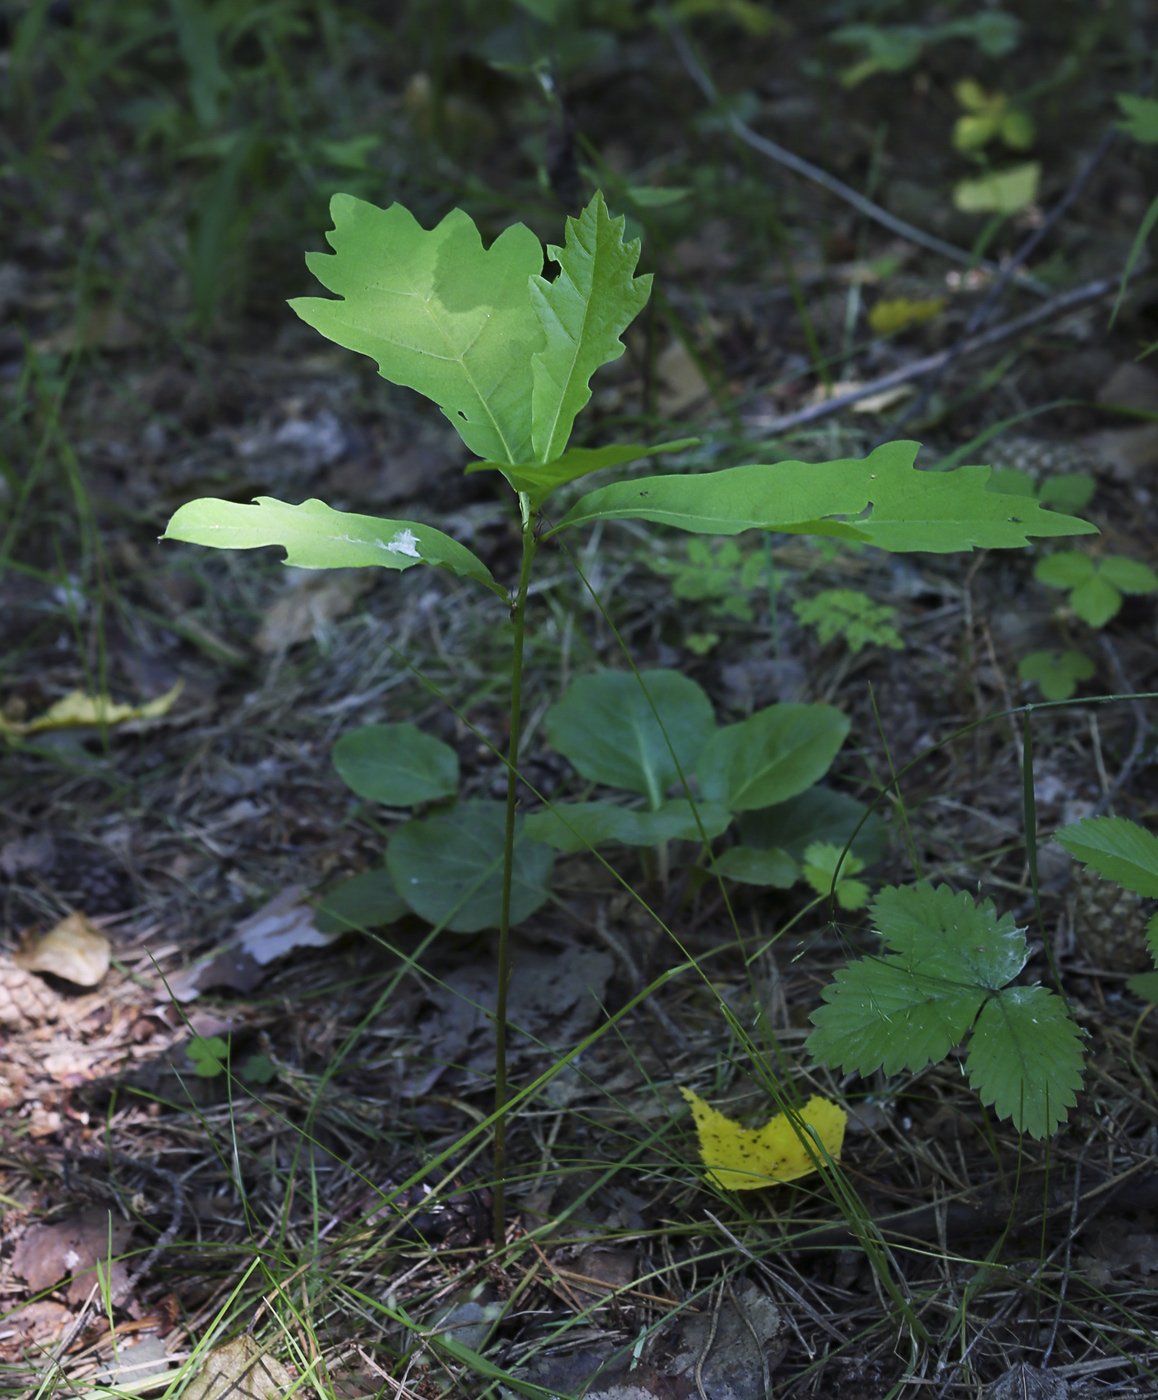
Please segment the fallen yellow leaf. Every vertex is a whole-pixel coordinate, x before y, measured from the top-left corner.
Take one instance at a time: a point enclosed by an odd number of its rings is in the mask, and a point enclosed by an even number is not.
[[[99,725],[114,726],[128,721],[162,717],[173,706],[185,683],[179,680],[169,691],[154,700],[139,706],[113,702],[108,696],[92,696],[81,690],[74,691],[58,700],[44,713],[27,722],[8,721],[0,712],[0,734],[10,737],[20,737],[55,729]]]
[[[748,1129],[715,1110],[688,1088],[680,1088],[692,1108],[701,1154],[711,1182],[728,1190],[760,1189],[774,1183],[792,1181],[816,1170],[804,1145],[785,1113],[776,1115],[761,1129]],[[814,1130],[832,1158],[839,1161],[848,1114],[839,1105],[820,1096],[812,1096],[800,1112],[803,1123]]]

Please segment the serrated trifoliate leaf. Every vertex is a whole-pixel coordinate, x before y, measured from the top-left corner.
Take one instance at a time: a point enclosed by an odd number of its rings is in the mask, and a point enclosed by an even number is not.
[[[998,917],[991,899],[978,904],[964,891],[955,893],[946,885],[934,887],[924,880],[915,886],[883,888],[872,905],[872,921],[890,952],[905,956],[919,971],[990,990],[1001,988],[1021,971],[1028,957],[1024,931],[1017,927],[1011,913]]]
[[[905,1068],[915,1072],[940,1061],[971,1027],[986,994],[978,987],[962,986],[912,969],[903,958],[887,957],[859,959],[838,972],[822,994],[826,1003],[810,1016],[815,1028],[806,1042],[810,1053],[821,1062],[866,1076],[881,1068],[889,1076]]]
[[[574,853],[611,843],[634,847],[651,846],[677,839],[699,841],[705,837],[709,840],[723,833],[732,819],[727,809],[710,802],[697,803],[695,812],[687,799],[678,798],[663,803],[656,811],[623,808],[608,802],[557,803],[550,809],[527,816],[524,828],[528,838],[543,842],[564,853]]]
[[[807,847],[816,841],[831,842],[843,848],[855,831],[852,849],[866,864],[872,864],[884,855],[888,841],[888,827],[874,811],[860,824],[867,811],[865,804],[850,796],[825,787],[816,786],[783,803],[743,813],[740,820],[741,839],[748,845],[759,847],[781,847],[798,860],[802,860]]]
[[[177,509],[162,537],[215,548],[246,549],[278,545],[286,549],[285,564],[311,569],[375,566],[403,570],[421,563],[444,566],[456,574],[478,581],[504,598],[507,592],[496,583],[489,570],[470,550],[442,532],[418,522],[390,520],[337,511],[315,498],[293,506],[269,497],[258,497],[251,506],[210,497],[195,500]]]
[[[1069,602],[1075,613],[1090,626],[1100,628],[1115,616],[1122,606],[1122,593],[1145,594],[1158,590],[1158,575],[1146,565],[1124,556],[1111,556],[1097,560],[1075,551],[1062,551],[1040,560],[1034,571],[1034,578],[1050,587],[1071,589]]]
[[[396,203],[385,209],[340,193],[330,202],[334,229],[326,235],[335,254],[307,254],[307,264],[322,283],[342,300],[306,297],[289,302],[300,317],[335,343],[373,357],[386,380],[413,388],[438,404],[471,450],[480,457],[512,463],[532,460],[532,356],[543,347],[544,337],[530,299],[529,279],[543,270],[543,250],[536,236],[524,224],[511,225],[485,250],[478,230],[467,213],[454,209],[431,231],[424,230],[405,208]]]
[[[1067,1013],[1060,998],[1040,986],[1006,988],[986,1002],[974,1028],[965,1065],[971,1084],[986,1105],[992,1105],[1000,1118],[1011,1119],[1016,1128],[1040,1139],[1052,1134],[1076,1102],[1076,1093],[1082,1086],[1083,1034]]]
[[[681,1092],[692,1108],[701,1157],[713,1184],[729,1190],[749,1190],[798,1179],[816,1170],[815,1159],[821,1155],[810,1138],[811,1153],[802,1139],[802,1134],[785,1113],[777,1114],[760,1129],[749,1129],[720,1113],[683,1085]],[[813,1129],[831,1158],[840,1160],[847,1119],[845,1110],[830,1100],[815,1095],[799,1110],[798,1123],[803,1130]]]
[[[754,714],[746,720],[719,730],[709,739],[699,757],[697,771],[704,796],[737,812],[766,807],[798,795],[825,775],[848,732],[850,720],[832,705],[776,704]]]
[[[940,1060],[967,1032],[986,997],[1006,984],[1026,963],[1025,937],[1008,915],[998,920],[991,900],[976,906],[970,896],[923,882],[914,887],[892,887],[882,890],[872,905],[871,918],[889,951],[882,957],[862,959],[849,964],[822,993],[826,1003],[811,1018],[817,1028],[807,1041],[811,1053],[819,1060],[867,1074],[882,1066],[889,1075],[904,1067],[914,1071]]]
[[[1069,602],[1076,615],[1090,626],[1096,628],[1102,627],[1114,617],[1122,606],[1122,595],[1104,576],[1098,574],[1077,587],[1070,593]]]
[[[1158,576],[1152,568],[1142,562],[1123,556],[1111,556],[1100,561],[1099,574],[1124,594],[1144,595],[1158,590]]]
[[[1103,877],[1114,881],[1130,891],[1149,898],[1158,897],[1158,837],[1127,818],[1103,816],[1083,819],[1056,832],[1054,839],[1076,859]]]
[[[1052,701],[1064,700],[1073,697],[1080,681],[1091,679],[1097,671],[1094,662],[1086,655],[1075,650],[1060,651],[1041,651],[1030,653],[1018,663],[1018,677],[1025,682],[1036,682],[1044,699]]]
[[[334,745],[331,758],[340,777],[360,797],[394,807],[411,806],[452,796],[457,792],[459,775],[458,756],[449,745],[409,723],[367,725],[342,735]]]
[[[831,892],[842,909],[850,911],[860,910],[869,902],[869,887],[863,882],[852,878],[864,868],[864,862],[851,852],[845,854],[842,847],[832,843],[814,842],[806,849],[802,873],[805,879],[818,894],[826,896]]]
[[[1075,551],[1058,551],[1039,560],[1034,569],[1034,578],[1050,587],[1070,589],[1077,587],[1093,578],[1096,572],[1094,564],[1089,555]]]
[[[531,277],[530,298],[546,339],[546,348],[533,355],[532,439],[535,459],[545,463],[563,454],[575,417],[590,399],[589,381],[597,368],[623,355],[622,333],[644,306],[651,290],[652,274],[633,277],[640,253],[640,240],[623,243],[624,217],[611,218],[601,192],[597,192],[580,216],[566,219],[565,246],[547,245],[548,256],[560,269],[551,283],[539,275]]]
[[[646,795],[653,810],[659,808],[668,790],[679,780],[679,768],[689,777],[716,726],[710,700],[695,682],[673,670],[653,670],[640,673],[605,671],[576,679],[562,699],[545,715],[545,728],[552,745],[569,760],[584,778]]]
[[[368,930],[395,922],[409,912],[409,907],[398,894],[389,871],[384,868],[378,868],[350,877],[326,893],[317,903],[314,924],[320,933],[333,933]]]
[[[598,489],[578,500],[556,529],[610,519],[643,519],[694,533],[733,535],[752,528],[862,540],[888,550],[941,552],[1026,545],[1028,537],[1098,533],[1093,524],[1044,509],[1036,499],[988,491],[989,466],[964,466],[948,472],[918,471],[913,464],[920,444],[898,441],[880,447],[867,458],[818,463],[788,462],[746,465],[711,473],[641,478]]]
[[[599,448],[573,448],[547,464],[522,464],[513,466],[492,461],[471,464],[466,469],[466,474],[487,470],[499,470],[515,490],[529,493],[531,511],[537,511],[557,487],[601,469],[622,465],[644,457],[686,449],[699,443],[699,438],[686,438],[650,447],[634,444],[620,444]]]
[[[457,804],[450,812],[405,823],[394,832],[387,847],[386,864],[398,892],[421,918],[455,932],[471,933],[499,926],[505,827],[505,805],[497,802],[468,801]],[[554,854],[547,845],[524,838],[521,819],[517,822],[510,918],[513,925],[532,915],[547,899]]]
[[[779,847],[763,848],[737,846],[729,849],[716,858],[715,869],[717,873],[742,884],[785,889],[790,888],[799,877],[800,871],[796,861],[785,851]]]

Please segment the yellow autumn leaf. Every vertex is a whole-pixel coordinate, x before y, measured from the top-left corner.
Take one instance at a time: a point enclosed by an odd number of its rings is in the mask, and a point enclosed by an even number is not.
[[[869,314],[869,323],[874,332],[881,335],[898,333],[913,325],[919,324],[935,318],[945,308],[945,298],[913,299],[901,297],[877,301]]]
[[[801,1178],[816,1170],[807,1150],[785,1113],[776,1115],[761,1129],[747,1129],[714,1109],[685,1086],[680,1090],[692,1108],[701,1155],[711,1181],[720,1187],[733,1190],[750,1190]],[[840,1158],[847,1118],[846,1111],[834,1102],[814,1095],[799,1113],[803,1123],[814,1130],[834,1161]]]
[[[139,706],[113,702],[108,696],[92,696],[81,690],[74,691],[58,700],[44,713],[27,722],[8,721],[0,712],[0,734],[16,738],[50,730],[97,725],[114,726],[128,721],[162,717],[169,711],[181,692],[184,682],[179,680],[170,690],[156,699]]]

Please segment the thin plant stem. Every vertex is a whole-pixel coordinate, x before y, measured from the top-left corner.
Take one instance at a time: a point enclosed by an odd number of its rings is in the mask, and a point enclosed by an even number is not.
[[[528,494],[519,492],[519,501],[522,524],[522,559],[518,588],[512,610],[514,630],[505,835],[499,934],[496,1010],[494,1165],[494,1247],[498,1252],[505,1247],[506,1208],[505,1203],[505,1143],[507,993],[510,971],[510,925],[515,829],[526,602],[535,550],[534,524]]]

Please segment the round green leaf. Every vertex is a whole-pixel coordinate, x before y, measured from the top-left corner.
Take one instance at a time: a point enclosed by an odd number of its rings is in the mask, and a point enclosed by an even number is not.
[[[323,934],[367,930],[395,922],[408,912],[409,907],[398,894],[388,869],[380,868],[367,871],[347,879],[328,892],[319,902],[314,920],[315,927]]]
[[[721,802],[734,811],[745,811],[785,801],[809,788],[828,771],[848,732],[850,720],[838,710],[828,705],[776,704],[742,722],[718,731],[703,749],[697,769],[703,793],[709,800]]]
[[[1110,621],[1120,609],[1123,601],[1121,593],[1099,573],[1073,590],[1069,602],[1077,616],[1091,627],[1100,628]]]
[[[1100,561],[1099,575],[1122,593],[1133,594],[1147,594],[1158,590],[1158,575],[1148,566],[1138,561],[1123,556],[1113,556]]]
[[[740,820],[740,836],[745,845],[760,847],[781,847],[799,861],[803,859],[805,850],[815,841],[831,843],[843,848],[865,815],[867,806],[851,796],[825,787],[816,786],[783,803],[744,813]],[[888,843],[888,827],[875,812],[870,814],[856,836],[852,850],[868,866],[883,858]]]
[[[409,723],[369,725],[343,735],[334,746],[332,757],[336,770],[349,787],[361,797],[395,807],[411,806],[451,796],[457,792],[459,773],[457,755],[451,747]]]
[[[716,859],[716,870],[722,875],[739,883],[767,887],[787,889],[795,883],[799,875],[799,867],[787,852],[779,848],[761,849],[743,846],[729,848]]]
[[[505,818],[504,803],[466,800],[446,813],[405,823],[393,835],[387,848],[387,865],[395,886],[413,911],[432,924],[441,924],[453,932],[471,933],[498,926],[500,919]],[[511,910],[512,925],[526,919],[547,900],[554,855],[549,846],[524,838],[521,818],[516,827]]]
[[[604,844],[613,843],[628,846],[652,846],[674,839],[701,840],[700,823],[708,840],[721,834],[730,823],[730,812],[717,804],[701,802],[694,813],[688,800],[681,798],[663,803],[656,811],[629,809],[607,802],[558,803],[550,810],[535,813],[526,818],[524,829],[529,838],[546,843],[559,851],[574,853]]]
[[[1088,555],[1074,551],[1060,551],[1040,559],[1034,568],[1034,576],[1037,581],[1054,588],[1072,589],[1094,577],[1095,569],[1093,563]]]
[[[560,702],[548,711],[544,723],[552,745],[587,779],[646,795],[652,808],[656,809],[679,776],[672,750],[685,775],[689,775],[716,726],[710,701],[699,685],[674,670],[655,670],[639,673],[605,671],[576,679]]]

